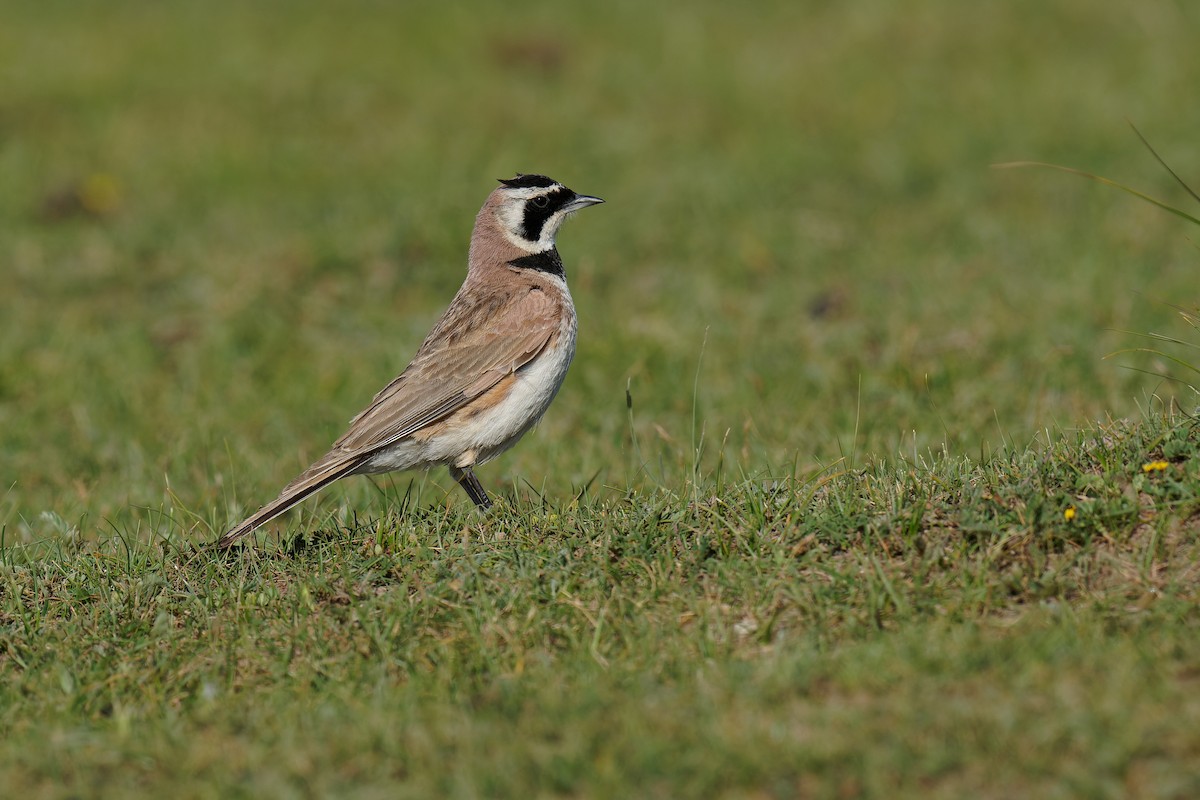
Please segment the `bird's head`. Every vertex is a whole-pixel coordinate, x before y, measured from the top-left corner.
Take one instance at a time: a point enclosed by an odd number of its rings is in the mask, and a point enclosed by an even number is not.
[[[579,194],[546,176],[529,174],[518,174],[513,179],[500,179],[501,186],[494,190],[484,207],[485,211],[490,210],[504,235],[512,244],[530,253],[541,253],[554,248],[556,235],[563,221],[576,210],[604,202],[601,198]]]

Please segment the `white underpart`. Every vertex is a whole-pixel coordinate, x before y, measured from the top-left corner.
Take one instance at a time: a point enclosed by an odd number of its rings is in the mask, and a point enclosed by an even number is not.
[[[565,314],[557,342],[516,372],[516,382],[503,401],[486,411],[449,427],[427,442],[412,438],[401,441],[373,455],[355,472],[372,473],[447,465],[467,467],[490,460],[511,447],[540,420],[561,386],[575,351],[577,328],[571,298],[565,282],[556,276],[547,276],[558,283],[572,312]]]

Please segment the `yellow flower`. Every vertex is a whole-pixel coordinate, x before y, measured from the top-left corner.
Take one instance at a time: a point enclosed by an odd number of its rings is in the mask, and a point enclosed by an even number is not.
[[[1077,513],[1076,508],[1072,506],[1068,506],[1064,511],[1064,519],[1069,522],[1074,519]]]
[[[1154,471],[1162,471],[1167,469],[1169,465],[1168,462],[1160,460],[1146,463],[1142,465],[1143,472],[1148,473]]]
[[[87,176],[80,184],[77,190],[77,195],[84,210],[96,216],[106,216],[118,210],[121,202],[121,193],[119,183],[112,175],[105,173],[94,173]]]

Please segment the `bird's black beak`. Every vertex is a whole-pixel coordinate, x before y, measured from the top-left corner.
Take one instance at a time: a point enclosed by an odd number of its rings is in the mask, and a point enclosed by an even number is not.
[[[576,195],[573,199],[563,206],[563,209],[569,213],[572,213],[583,208],[594,205],[606,202],[599,197],[584,195]]]

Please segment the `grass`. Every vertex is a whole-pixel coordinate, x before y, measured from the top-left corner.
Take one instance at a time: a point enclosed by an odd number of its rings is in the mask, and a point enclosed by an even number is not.
[[[983,10],[932,0],[822,7],[763,2],[755,14],[712,2],[661,11],[617,0],[601,6],[294,7],[5,3],[0,39],[0,453],[0,784],[10,796],[655,796],[1188,797],[1197,794],[1198,468],[1193,389],[1146,373],[1176,371],[1170,351],[1103,357],[1142,341],[1124,331],[1169,332],[1174,304],[1194,308],[1196,253],[1179,221],[1130,199],[1049,173],[988,169],[1016,158],[1074,165],[1172,201],[1180,190],[1127,133],[1131,117],[1180,176],[1195,184],[1194,33],[1197,13],[1182,4],[1011,3]],[[223,557],[204,545],[292,478],[409,357],[460,281],[470,221],[495,176],[543,171],[610,202],[567,226],[559,240],[582,319],[580,350],[564,389],[539,430],[480,476],[504,501],[482,520],[443,475],[350,480],[303,507],[247,551]]]
[[[514,796],[567,793],[684,795],[825,793],[1181,795],[1194,792],[1197,644],[1197,441],[1190,421],[1159,418],[1139,425],[1120,423],[979,466],[953,459],[882,465],[822,480],[735,481],[695,503],[667,492],[632,493],[625,499],[506,509],[482,522],[469,511],[416,505],[355,527],[336,528],[291,552],[272,546],[222,559],[186,540],[63,538],[38,550],[7,548],[3,565],[6,674],[3,757],[10,785],[45,794],[193,791],[211,795]]]

